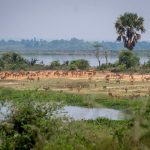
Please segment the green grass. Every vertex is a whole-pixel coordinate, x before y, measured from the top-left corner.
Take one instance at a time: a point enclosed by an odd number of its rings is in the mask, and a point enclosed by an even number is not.
[[[38,120],[31,126],[23,126],[24,128],[28,127],[28,132],[20,137],[13,135],[13,128],[12,130],[11,135],[7,135],[7,142],[9,142],[10,138],[13,146],[14,138],[18,140],[22,138],[30,137],[30,133],[34,134],[35,130],[39,139],[41,137],[43,143],[40,143],[41,140],[37,141],[36,148],[40,148],[46,150],[74,150],[78,149],[85,150],[96,150],[94,149],[103,150],[107,149],[112,150],[125,150],[127,149],[132,150],[132,146],[136,147],[136,148],[142,145],[143,141],[147,146],[149,142],[149,129],[147,131],[148,123],[142,113],[140,120],[134,119],[138,117],[138,113],[135,113],[135,118],[131,120],[111,120],[103,118],[99,118],[95,120],[90,120],[86,121],[82,120],[69,122],[67,119],[64,121],[59,118],[57,119],[48,120],[43,117],[35,117],[38,111],[33,111],[31,106],[30,109],[25,107],[26,116],[22,108],[22,107],[27,106],[29,101],[40,102],[52,102],[56,103],[60,102],[67,105],[74,105],[92,107],[108,107],[118,109],[129,109],[136,110],[140,110],[146,102],[147,98],[141,97],[132,100],[127,98],[119,99],[111,98],[103,94],[78,94],[59,91],[55,91],[49,90],[50,91],[36,90],[17,90],[9,88],[0,88],[0,100],[11,100],[14,102],[18,102],[21,104],[16,106],[20,108],[21,116],[18,112],[19,119],[16,121],[25,121],[29,110],[34,114],[27,116],[32,119],[32,117]],[[137,136],[137,131],[146,131],[146,133],[144,136],[140,135],[143,139],[138,139],[138,141],[132,142]],[[2,136],[5,141],[5,137],[2,134],[4,130],[1,130],[0,135],[0,140]],[[4,122],[3,127],[7,128],[10,130],[9,126]],[[140,123],[142,119],[142,127],[138,127]],[[149,118],[149,109],[145,112],[147,112]],[[35,129],[35,124],[38,128],[39,130]],[[140,129],[144,127],[144,130]],[[132,133],[135,131],[136,129],[136,133]],[[31,119],[27,119],[29,121]],[[149,108],[149,105],[147,107]]]
[[[137,99],[119,98],[120,99],[112,98],[102,94],[79,94],[71,93],[60,91],[56,91],[48,90],[50,91],[36,90],[17,90],[9,88],[1,88],[0,91],[0,100],[11,100],[16,102],[20,102],[30,100],[40,102],[57,102],[67,105],[81,106],[92,107],[107,107],[117,109],[126,109],[139,110],[140,108],[147,99],[146,97],[141,97]]]
[[[106,96],[101,96],[101,97],[96,99],[96,102],[101,104],[102,105],[106,107],[118,109],[128,109],[132,108],[130,109],[134,108],[136,110],[140,109],[144,103],[144,101],[145,101],[148,99],[143,97],[136,99],[120,98],[118,99],[113,98],[109,98]]]
[[[48,145],[46,145],[44,149],[47,150],[52,148],[53,149],[65,149],[63,150],[70,149],[82,149],[80,150],[93,149],[104,150],[106,149],[113,150],[118,147],[116,140],[114,137],[115,133],[118,128],[124,128],[125,133],[127,128],[131,126],[132,126],[131,123],[133,121],[113,121],[106,119],[98,119],[94,121],[93,120],[85,121],[74,121],[68,124],[63,132],[62,130],[59,135],[53,137],[53,141],[50,141]],[[115,144],[116,142],[116,146]]]

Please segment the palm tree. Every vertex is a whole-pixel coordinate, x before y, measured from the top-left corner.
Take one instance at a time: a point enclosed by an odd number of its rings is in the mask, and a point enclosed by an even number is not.
[[[144,33],[145,31],[144,25],[144,21],[143,17],[139,17],[136,13],[124,13],[124,15],[121,15],[117,20],[115,24],[115,27],[118,35],[119,35],[117,39],[117,41],[119,41],[123,40],[124,44],[124,47],[129,48],[127,49],[132,50],[137,42],[141,37],[140,33]]]

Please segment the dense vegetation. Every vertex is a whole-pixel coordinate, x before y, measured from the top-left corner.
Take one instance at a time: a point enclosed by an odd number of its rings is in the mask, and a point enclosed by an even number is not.
[[[31,61],[25,59],[20,55],[16,53],[12,52],[8,52],[8,53],[6,52],[5,54],[4,52],[0,58],[0,70],[22,70],[20,69],[24,70],[26,68],[33,67],[31,66],[35,65],[37,60],[35,59],[31,59]]]
[[[57,60],[53,61],[48,65],[41,64],[37,64],[37,59],[33,58],[31,60],[27,60],[23,58],[20,54],[12,52],[6,52],[5,54],[4,52],[0,58],[0,70],[13,70],[11,71],[20,70],[46,70],[50,69],[55,70],[83,70],[94,69],[96,68],[92,68],[87,60],[81,59],[69,61],[66,60],[65,62],[61,63]],[[141,66],[139,63],[140,58],[135,54],[131,52],[124,50],[119,53],[118,60],[114,64],[108,63],[102,64],[98,64],[101,66],[97,66],[97,69],[100,70],[108,70],[114,72],[120,72],[124,71],[124,72],[128,71],[145,72],[150,72],[150,60]],[[97,59],[96,56],[95,59]],[[100,57],[99,60],[100,62]]]
[[[134,117],[129,120],[122,120],[118,121],[99,118],[95,120],[81,121],[70,121],[66,118],[52,118],[52,112],[60,107],[51,103],[43,103],[38,101],[39,94],[34,91],[25,91],[19,92],[6,89],[1,90],[1,99],[5,100],[6,98],[7,101],[1,101],[2,104],[8,103],[8,100],[8,99],[17,100],[10,108],[11,114],[7,116],[7,120],[1,121],[0,128],[0,149],[5,149],[9,150],[13,149],[18,150],[41,149],[45,150],[54,149],[98,149],[103,150],[107,149],[112,150],[123,150],[142,149],[150,149],[149,140],[150,139],[149,132],[149,125],[150,121],[149,112],[150,107],[149,100],[144,102],[144,105],[138,104],[140,106]],[[45,95],[54,95],[54,94],[46,92]],[[64,99],[62,95],[66,93],[61,93],[61,96],[56,96]],[[78,99],[77,97],[73,97],[71,101]],[[34,101],[33,99],[33,95],[37,95]],[[45,99],[43,90],[43,100]],[[32,99],[28,100],[31,95]],[[130,103],[129,99],[126,103]],[[28,95],[24,98],[23,95]],[[18,101],[17,97],[20,99]],[[136,105],[134,103],[133,107]],[[107,100],[102,101],[106,102]],[[125,102],[123,105],[125,106]],[[12,94],[5,94],[10,93]]]
[[[139,62],[140,58],[133,54],[132,52],[128,51],[121,51],[119,55],[119,63],[118,61],[119,65],[124,65],[126,69],[127,67],[127,69],[133,67],[137,67],[140,63]]]
[[[58,69],[65,70],[75,70],[79,69],[82,70],[86,70],[90,68],[89,62],[87,60],[81,59],[77,59],[79,60],[65,61],[65,62],[61,64],[58,60],[56,61],[52,61],[50,64],[49,68],[52,69],[54,69],[57,70],[55,69],[60,70]]]

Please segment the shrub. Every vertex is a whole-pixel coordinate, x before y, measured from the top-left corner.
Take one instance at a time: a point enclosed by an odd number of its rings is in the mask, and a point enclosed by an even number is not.
[[[126,70],[126,65],[124,64],[122,64],[117,66],[110,71],[114,72],[121,72],[125,70]]]
[[[45,107],[45,105],[37,104],[36,105],[32,102],[26,102],[22,105],[20,104],[16,107],[11,110],[13,110],[11,115],[8,119],[8,120],[1,122],[0,127],[0,149],[5,149],[24,150],[28,150],[34,148],[42,149],[44,146],[46,138],[46,134],[52,135],[57,129],[55,131],[55,126],[52,124],[57,122],[51,119],[52,112],[54,111],[56,107],[49,106],[48,103]]]
[[[77,68],[78,67],[74,64],[70,64],[69,66],[69,70],[76,70]]]
[[[89,68],[90,66],[88,61],[83,59],[78,59],[80,60],[74,60],[70,62],[69,66],[70,70],[73,69],[71,70],[75,69],[73,70],[78,69],[85,70]]]
[[[50,68],[53,69],[58,69],[61,65],[59,61],[57,59],[56,61],[52,61],[50,65]]]
[[[126,51],[124,50],[120,52],[119,57],[119,65],[125,65],[127,69],[133,67],[140,65],[139,64],[139,57],[138,57],[131,52],[132,51]]]
[[[27,59],[26,61],[23,57],[20,57],[22,56],[14,52],[5,52],[7,53],[3,53],[1,59],[3,62],[11,64],[12,63],[17,63],[15,64],[20,63],[27,63]]]
[[[20,57],[22,56],[18,54],[13,52],[5,52],[7,53],[3,53],[1,58],[0,59],[0,70],[18,70],[25,69],[25,68],[30,66],[35,64],[32,64],[28,61],[22,57]]]

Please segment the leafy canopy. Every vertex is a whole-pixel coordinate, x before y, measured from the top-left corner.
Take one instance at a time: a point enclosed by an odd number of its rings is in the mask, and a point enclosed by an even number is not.
[[[125,47],[130,50],[132,50],[137,42],[141,37],[140,33],[144,33],[145,32],[144,23],[144,19],[143,17],[139,17],[136,13],[124,13],[124,15],[122,15],[118,18],[117,19],[116,24],[115,22],[115,26],[118,36],[117,41],[119,41],[123,40],[124,44],[124,48]]]
[[[119,64],[121,65],[125,65],[127,69],[128,68],[134,67],[138,65],[139,65],[139,57],[138,57],[131,52],[129,51],[124,51],[124,50],[120,52],[119,57]]]

